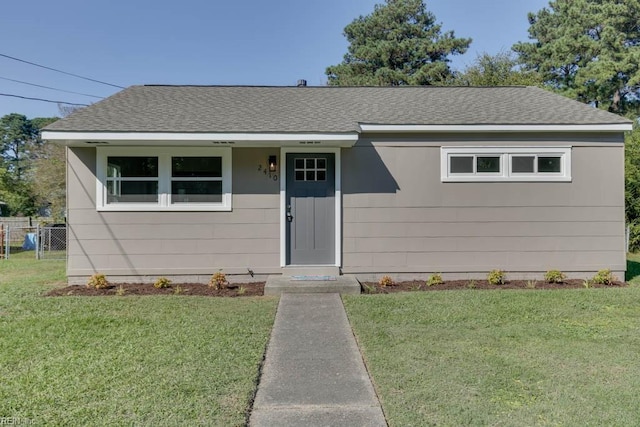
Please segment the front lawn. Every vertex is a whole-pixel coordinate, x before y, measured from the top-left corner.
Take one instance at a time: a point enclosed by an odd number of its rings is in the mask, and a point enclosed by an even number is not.
[[[155,297],[45,297],[41,295],[64,281],[64,263],[57,261],[36,261],[22,256],[0,261],[0,335],[3,339],[0,360],[0,417],[46,425],[242,425],[255,388],[259,367],[272,326],[277,302],[275,298],[219,298],[173,295]]]
[[[345,306],[388,420],[391,426],[428,425],[448,426],[485,425],[529,426],[538,425],[593,426],[610,425],[637,425],[640,408],[640,287],[610,289],[494,291],[468,290],[380,295],[344,296]]]

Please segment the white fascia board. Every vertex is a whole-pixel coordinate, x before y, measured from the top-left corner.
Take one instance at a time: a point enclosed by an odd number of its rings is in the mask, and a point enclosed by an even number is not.
[[[173,133],[151,132],[72,132],[42,131],[42,140],[57,141],[69,145],[94,141],[117,145],[134,143],[139,144],[162,145],[171,145],[175,143],[190,143],[200,145],[208,145],[214,143],[233,144],[245,146],[262,146],[268,144],[272,146],[304,145],[321,144],[325,146],[333,146],[348,147],[353,146],[358,139],[358,133],[240,133]]]
[[[574,125],[393,125],[371,124],[360,124],[361,132],[395,133],[393,132],[455,132],[459,133],[468,132],[620,132],[632,130],[632,123],[627,124],[596,124]]]

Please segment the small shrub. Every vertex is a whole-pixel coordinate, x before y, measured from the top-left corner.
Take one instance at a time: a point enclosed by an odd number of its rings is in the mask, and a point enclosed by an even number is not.
[[[593,283],[597,284],[608,285],[612,285],[617,279],[613,274],[610,269],[604,269],[598,271],[595,276],[591,279]]]
[[[537,282],[534,280],[528,280],[526,283],[526,287],[529,289],[535,289],[537,285]]]
[[[505,282],[505,275],[504,271],[497,269],[493,269],[495,270],[490,271],[487,276],[487,281],[492,285],[503,285]]]
[[[477,286],[477,285],[476,281],[472,279],[473,280],[469,280],[469,282],[467,284],[467,288],[471,289],[475,289]]]
[[[244,295],[246,292],[246,288],[244,286],[240,286],[237,291],[237,295]]]
[[[396,285],[395,284],[395,283],[391,277],[387,275],[386,275],[382,277],[379,282],[379,285],[383,287]]]
[[[435,273],[429,277],[426,283],[426,285],[430,287],[431,286],[440,285],[444,283],[442,276],[440,273]]]
[[[183,293],[184,292],[184,288],[183,288],[179,285],[173,289],[173,294],[178,295]]]
[[[224,289],[228,284],[228,280],[227,282],[226,276],[222,271],[218,271],[212,275],[209,284],[209,286],[217,290]]]
[[[165,277],[159,277],[154,283],[154,287],[157,288],[166,288],[170,287],[172,281]]]
[[[373,294],[377,293],[376,287],[375,286],[367,285],[366,283],[362,283],[363,292],[366,294]]]
[[[588,279],[584,279],[582,285],[586,288],[590,288],[591,286],[591,281]]]
[[[119,296],[124,296],[126,293],[126,291],[122,284],[117,288],[116,293],[116,295]]]
[[[550,270],[545,273],[545,274],[544,278],[547,283],[555,283],[559,284],[564,282],[565,279],[566,281],[566,275],[560,271],[558,270]]]
[[[97,273],[92,275],[89,279],[87,283],[87,287],[98,289],[104,289],[109,287],[110,285],[106,278],[106,275]]]
[[[420,291],[422,288],[422,284],[419,282],[410,285],[409,290],[412,291]]]

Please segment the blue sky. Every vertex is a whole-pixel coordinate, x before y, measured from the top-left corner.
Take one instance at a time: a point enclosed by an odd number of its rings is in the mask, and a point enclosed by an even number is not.
[[[121,86],[143,84],[294,85],[298,79],[306,79],[309,85],[325,84],[324,68],[340,62],[348,46],[342,32],[345,26],[359,15],[368,15],[381,0],[246,0],[242,1],[224,0],[120,0],[98,1],[76,0],[25,0],[4,2],[0,19],[0,53]],[[453,69],[462,69],[484,51],[492,54],[508,49],[514,42],[527,40],[527,12],[539,10],[549,3],[545,0],[426,0],[427,8],[436,15],[444,30],[454,30],[456,36],[473,38],[469,53],[451,58]],[[120,89],[82,80],[0,57],[0,78],[8,78],[103,97],[113,94]],[[0,93],[11,94],[80,103],[97,102],[95,98],[33,87],[0,79]],[[14,112],[36,117],[58,115],[58,105],[0,96],[0,116]]]

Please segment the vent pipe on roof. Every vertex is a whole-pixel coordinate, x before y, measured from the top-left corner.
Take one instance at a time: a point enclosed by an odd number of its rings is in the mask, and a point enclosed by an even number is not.
[[[306,87],[307,85],[307,81],[303,79],[299,79],[297,83],[297,87]]]

